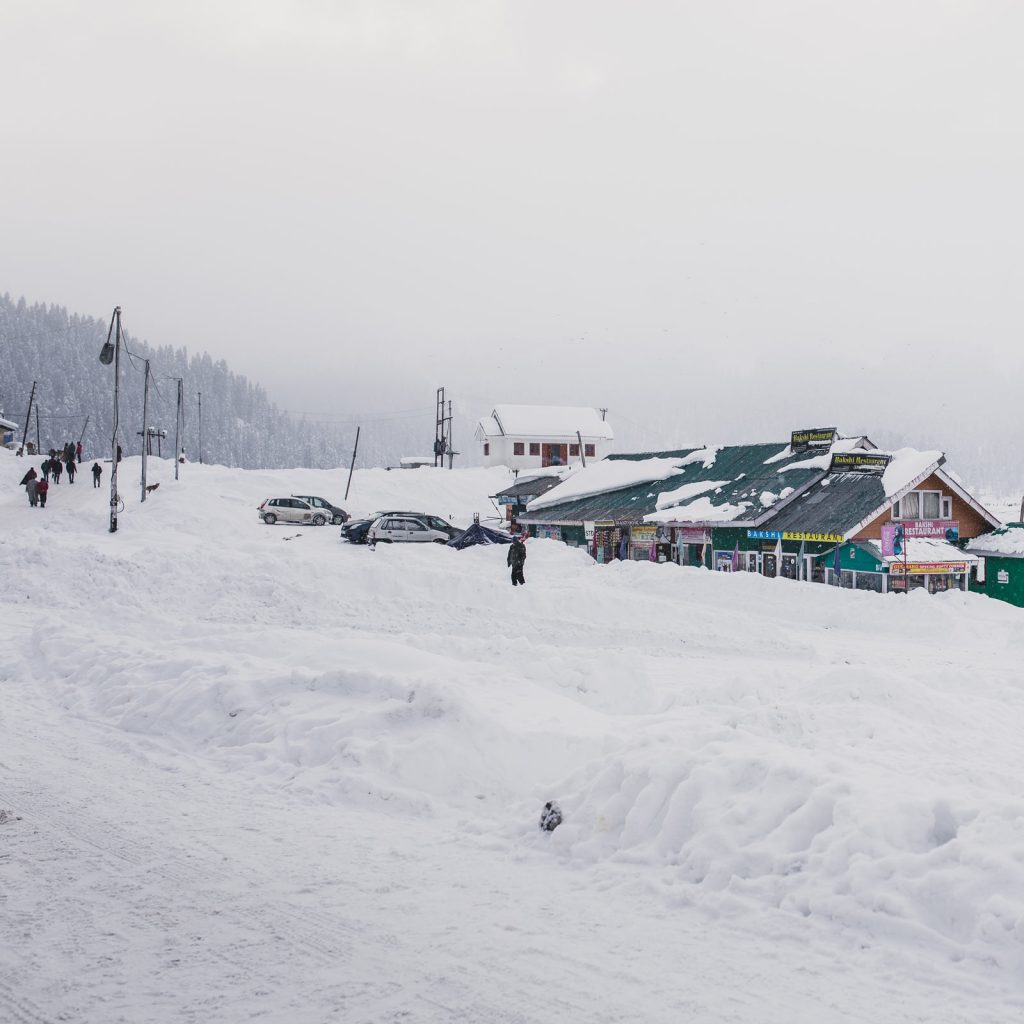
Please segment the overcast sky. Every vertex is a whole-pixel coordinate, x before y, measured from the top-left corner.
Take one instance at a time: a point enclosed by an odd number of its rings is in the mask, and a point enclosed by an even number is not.
[[[832,425],[949,448],[954,438],[1006,432],[1020,420],[1024,248],[1023,5],[1018,2],[729,2],[430,2],[274,0],[68,3],[9,0],[3,5],[0,290],[106,318],[120,302],[127,329],[151,342],[205,350],[260,382],[286,408],[378,413],[432,404],[434,387],[445,383],[463,411],[476,415],[498,402],[551,401],[609,407],[613,423],[663,427],[666,442],[758,439],[806,426]]]

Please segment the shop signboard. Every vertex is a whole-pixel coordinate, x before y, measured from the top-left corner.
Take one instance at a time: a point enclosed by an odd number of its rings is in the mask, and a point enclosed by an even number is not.
[[[1009,584],[1009,574],[1007,570],[999,570],[997,573],[997,582],[1000,584]]]
[[[924,563],[910,562],[905,564],[901,561],[896,561],[889,564],[890,574],[901,575],[905,573],[909,575],[934,574],[942,575],[951,574],[964,574],[967,570],[967,564],[962,562],[938,562]]]
[[[778,541],[776,540],[829,543],[840,543],[845,539],[843,534],[819,531],[783,531],[755,530],[747,529],[747,539]]]
[[[837,431],[835,427],[828,428],[815,428],[793,431],[791,435],[791,450],[793,454],[805,452],[811,449],[826,449],[830,447]]]
[[[679,544],[704,544],[710,542],[709,532],[702,529],[681,527],[683,528],[676,528],[676,542]]]
[[[542,539],[561,540],[561,528],[558,526],[544,526],[542,525],[537,527],[537,538]]]
[[[883,473],[891,461],[892,456],[887,454],[878,454],[862,452],[833,453],[828,472]]]
[[[589,541],[593,540],[595,531],[595,522],[591,521],[584,521],[583,525],[584,529],[585,539]]]
[[[518,499],[514,496],[508,495],[498,495],[498,504],[503,506],[506,505],[514,505],[518,503]]]
[[[715,552],[715,569],[719,571],[732,572],[732,565],[733,551],[723,551],[719,550]]]
[[[905,520],[883,525],[881,529],[881,548],[884,557],[891,557],[895,554],[894,547],[897,529],[902,528],[904,539],[923,538],[942,539],[952,542],[959,539],[959,520]]]
[[[638,544],[649,543],[655,543],[657,532],[656,526],[639,525],[631,527],[630,537],[631,541]]]

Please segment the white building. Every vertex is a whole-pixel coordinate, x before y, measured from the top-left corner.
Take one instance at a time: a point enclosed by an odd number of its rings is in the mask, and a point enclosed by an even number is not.
[[[531,469],[568,464],[580,459],[580,440],[586,458],[602,459],[612,452],[614,436],[611,426],[596,409],[583,407],[500,405],[495,407],[491,415],[480,420],[474,437],[481,446],[484,466],[504,465],[514,469]]]

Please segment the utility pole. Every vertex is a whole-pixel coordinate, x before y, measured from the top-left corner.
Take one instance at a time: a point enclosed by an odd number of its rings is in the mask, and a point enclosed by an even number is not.
[[[177,378],[176,418],[175,429],[174,462],[175,460],[175,480],[177,481],[179,477],[180,454],[181,450],[180,445],[182,418],[183,392],[183,378]]]
[[[445,441],[445,387],[439,387],[436,394],[435,437],[433,450],[435,468],[440,465],[443,467],[443,458],[446,450]]]
[[[119,424],[119,366],[121,342],[121,309],[118,305],[114,310],[106,342],[99,357],[104,365],[114,364],[114,395],[113,422],[111,444],[111,467],[110,519],[109,532],[114,533],[118,528],[117,516],[119,499],[117,491],[118,449],[117,441]],[[115,337],[111,343],[111,335]]]
[[[584,443],[582,442],[581,432],[577,429],[577,435],[579,446],[579,450],[583,468],[586,468],[586,460]]]
[[[84,437],[90,418],[87,414],[78,442],[80,445]]]
[[[148,432],[148,400],[150,373],[150,359],[145,359],[144,384],[143,429],[143,444],[141,466],[141,501],[145,503],[146,497],[147,469],[147,457],[150,440]]]
[[[606,415],[608,408],[604,407],[599,409],[601,416],[602,421],[605,421]]]
[[[203,464],[202,443],[202,414],[201,391],[198,394],[198,421],[199,443],[199,463]]]
[[[452,403],[450,399],[448,403],[447,428],[447,450],[449,465],[449,470],[453,470],[453,459],[455,453],[453,449],[452,438]]]
[[[23,432],[23,437],[20,454],[24,456],[26,449],[27,437],[27,433],[33,407],[35,393],[37,382],[33,381],[28,409],[25,425]]]
[[[357,427],[357,431],[355,441],[346,488],[344,501],[348,499],[349,492],[358,446],[361,427]]]
[[[36,429],[37,439],[36,451],[37,457],[42,450],[41,445],[39,413],[38,403],[35,408]]]

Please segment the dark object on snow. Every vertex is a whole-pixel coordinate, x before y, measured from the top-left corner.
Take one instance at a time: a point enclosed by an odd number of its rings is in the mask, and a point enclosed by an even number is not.
[[[483,526],[475,521],[466,531],[448,541],[448,545],[460,550],[470,546],[479,545],[510,544],[513,538],[508,534],[502,531]]]
[[[560,806],[554,801],[548,801],[544,806],[540,817],[539,828],[545,831],[552,831],[562,823],[563,817]]]

